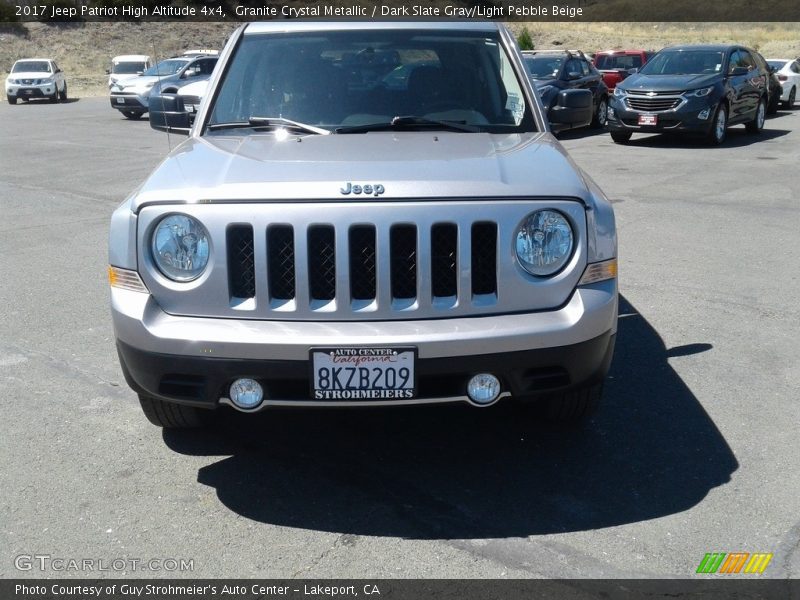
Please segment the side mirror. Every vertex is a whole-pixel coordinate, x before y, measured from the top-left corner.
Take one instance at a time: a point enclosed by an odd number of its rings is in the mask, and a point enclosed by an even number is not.
[[[110,69],[106,69],[105,72],[105,74],[109,75],[111,74],[111,70]]]
[[[184,109],[183,98],[175,94],[152,95],[149,99],[148,107],[150,124],[153,129],[173,133],[188,135],[190,128],[190,122],[189,113]]]
[[[573,80],[580,79],[583,75],[579,72],[571,71],[573,72],[569,72],[567,76],[569,80]]]
[[[730,71],[729,75],[734,76],[739,76],[746,75],[750,72],[749,71],[746,67],[737,66],[739,67],[735,67]]]
[[[549,119],[552,130],[556,132],[567,129],[587,126],[591,123],[593,116],[593,96],[591,91],[586,89],[562,90],[558,96],[556,104],[549,110]]]
[[[629,75],[633,75],[639,72],[638,68],[631,68],[627,70],[627,74]]]
[[[136,74],[138,75],[142,75],[143,71],[137,71]]]

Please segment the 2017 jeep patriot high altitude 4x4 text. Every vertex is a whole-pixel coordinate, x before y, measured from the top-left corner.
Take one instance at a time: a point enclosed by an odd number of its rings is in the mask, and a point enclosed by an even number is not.
[[[199,426],[223,404],[248,413],[272,406],[366,406],[465,401],[479,407],[516,399],[538,402],[552,418],[571,419],[587,415],[597,403],[613,350],[617,320],[616,237],[612,206],[595,184],[573,163],[553,135],[512,36],[502,25],[487,23],[278,22],[245,24],[230,37],[192,127],[177,95],[151,97],[151,124],[158,129],[186,132],[189,136],[113,214],[110,232],[109,270],[114,328],[122,369],[150,421],[164,427]],[[587,90],[564,90],[549,114],[554,127],[589,123],[593,100]]]

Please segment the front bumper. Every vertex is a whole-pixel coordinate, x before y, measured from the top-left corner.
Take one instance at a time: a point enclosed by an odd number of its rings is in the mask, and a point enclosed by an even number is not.
[[[710,130],[714,119],[714,111],[719,101],[704,98],[694,98],[688,99],[675,110],[659,111],[651,112],[631,109],[620,97],[611,97],[609,104],[607,127],[612,131],[619,131],[649,133],[656,133],[679,132],[705,134]],[[657,115],[657,125],[639,125],[639,115]]]
[[[147,294],[112,288],[112,313],[120,360],[128,384],[139,393],[169,401],[210,408],[216,407],[235,378],[250,377],[263,382],[267,397],[264,405],[336,406],[466,401],[466,383],[477,372],[492,372],[500,378],[504,396],[527,396],[569,389],[604,379],[613,351],[617,312],[617,287],[615,279],[578,288],[561,309],[532,313],[434,320],[366,322],[279,322],[169,316]],[[417,355],[418,397],[410,401],[311,401],[309,353],[312,347],[416,347]]]
[[[112,93],[109,97],[110,99],[111,107],[123,111],[139,111],[146,112],[148,109],[148,98],[144,96],[133,94],[116,94]]]
[[[56,83],[48,83],[50,84],[28,85],[19,85],[15,84],[6,86],[6,92],[7,96],[22,98],[40,98],[49,97],[56,93]]]

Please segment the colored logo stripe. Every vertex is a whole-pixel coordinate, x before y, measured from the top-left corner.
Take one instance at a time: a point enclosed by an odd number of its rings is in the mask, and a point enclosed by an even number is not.
[[[723,560],[726,555],[725,553],[706,553],[696,572],[699,573],[716,573]]]
[[[744,571],[746,573],[763,573],[773,556],[773,553],[761,553],[759,554],[753,554]]]

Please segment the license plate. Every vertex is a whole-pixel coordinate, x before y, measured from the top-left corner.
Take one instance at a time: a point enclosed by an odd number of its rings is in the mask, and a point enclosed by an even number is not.
[[[117,104],[125,104],[125,99],[123,98],[117,98],[116,100]]]
[[[326,348],[311,350],[312,376],[312,398],[316,400],[387,400],[410,399],[416,397],[415,360],[416,349],[410,348]]]
[[[657,119],[658,119],[657,115],[651,114],[641,114],[638,118],[638,124],[641,126],[653,126],[657,125]]]

